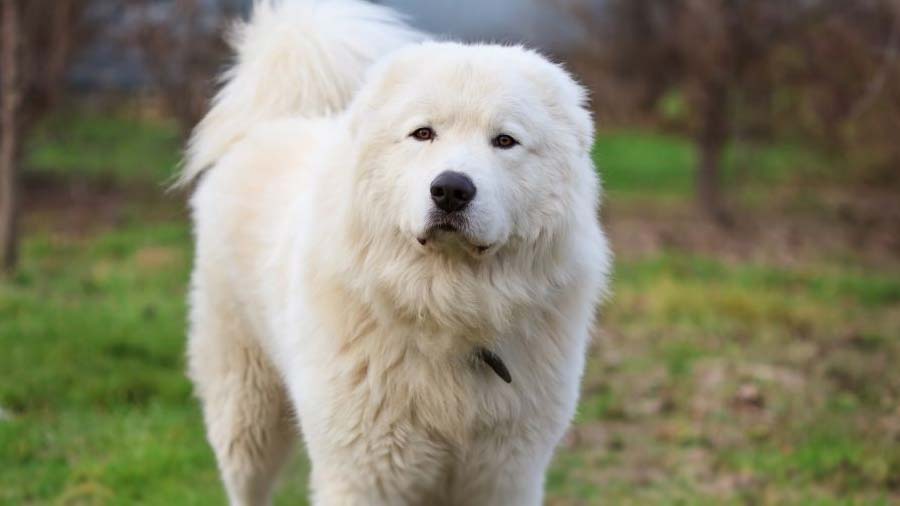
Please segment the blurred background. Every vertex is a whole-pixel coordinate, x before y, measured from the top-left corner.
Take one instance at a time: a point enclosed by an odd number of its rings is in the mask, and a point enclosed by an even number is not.
[[[598,129],[594,155],[607,191],[602,214],[617,255],[613,295],[606,304],[591,352],[579,414],[547,477],[547,504],[900,505],[900,2],[896,0],[433,0],[388,0],[417,26],[451,38],[526,43],[565,63],[591,91]],[[223,504],[224,497],[184,370],[185,295],[192,246],[183,196],[163,191],[178,163],[183,142],[215,89],[214,77],[229,61],[222,33],[232,17],[246,15],[250,0],[0,0],[0,248],[5,275],[0,280],[0,505]],[[297,457],[276,504],[305,504],[305,462]]]

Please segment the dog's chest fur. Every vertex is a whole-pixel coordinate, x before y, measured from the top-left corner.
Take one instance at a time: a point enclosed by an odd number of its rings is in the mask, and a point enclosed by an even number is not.
[[[447,330],[431,325],[381,321],[372,311],[349,302],[353,297],[337,292],[334,297],[319,297],[315,303],[317,315],[323,316],[323,329],[334,342],[327,359],[333,372],[331,380],[336,407],[351,406],[360,428],[365,431],[377,430],[401,424],[417,428],[455,445],[461,445],[484,426],[517,418],[526,382],[533,381],[529,374],[514,375],[513,384],[507,384],[479,357],[478,336],[455,330]],[[521,357],[510,348],[517,344],[504,336],[491,336],[495,346],[505,344],[511,356],[501,358],[508,367],[515,369]],[[330,301],[342,301],[332,307]],[[340,416],[347,416],[349,412],[344,410]]]
[[[571,390],[564,368],[572,361],[558,351],[564,335],[541,335],[540,340],[556,350],[548,354],[544,346],[535,346],[526,329],[560,328],[546,321],[554,313],[537,311],[509,329],[510,335],[492,336],[493,347],[509,369],[513,380],[508,384],[476,355],[475,338],[427,326],[380,322],[371,310],[354,303],[348,293],[336,289],[328,292],[320,291],[311,298],[311,311],[320,317],[318,335],[312,338],[330,342],[332,346],[315,348],[328,351],[314,359],[321,366],[313,376],[319,379],[326,404],[316,403],[315,419],[340,439],[349,460],[373,470],[373,475],[393,474],[416,477],[415,483],[405,485],[405,493],[431,494],[453,489],[456,482],[469,482],[474,478],[465,474],[478,467],[486,448],[491,448],[491,461],[502,462],[498,455],[511,440],[554,437],[550,430],[534,435],[533,427],[563,427],[567,421],[571,400],[557,392]],[[526,335],[512,335],[518,327]],[[400,461],[403,469],[392,469]]]

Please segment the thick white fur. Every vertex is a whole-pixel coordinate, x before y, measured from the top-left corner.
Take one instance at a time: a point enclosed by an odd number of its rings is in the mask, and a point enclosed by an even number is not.
[[[208,432],[232,505],[266,505],[277,473],[300,427],[312,464],[311,487],[316,505],[540,505],[545,469],[574,412],[594,308],[604,288],[610,257],[597,217],[599,186],[589,154],[593,133],[582,90],[564,71],[533,52],[517,47],[428,42],[384,8],[348,0],[328,2],[299,1],[257,5],[253,19],[238,38],[238,60],[212,110],[194,134],[182,182],[200,177],[192,202],[197,244],[191,295],[189,369],[203,405]],[[445,169],[466,173],[477,187],[465,235],[430,231],[430,182]],[[513,383],[507,385],[473,354],[479,346],[495,351],[510,369]],[[501,150],[490,143],[500,132],[514,136],[521,145]],[[408,136],[421,126],[432,126],[437,138],[427,143]]]
[[[252,22],[238,25],[232,35],[232,44],[236,51],[236,63],[223,77],[224,87],[217,96],[209,113],[196,129],[191,141],[186,164],[182,173],[182,182],[186,182],[217,161],[254,124],[281,117],[292,116],[316,117],[342,111],[358,88],[369,66],[387,53],[403,45],[425,39],[423,35],[406,26],[394,11],[366,2],[342,0],[318,1],[280,1],[261,0],[255,3]]]

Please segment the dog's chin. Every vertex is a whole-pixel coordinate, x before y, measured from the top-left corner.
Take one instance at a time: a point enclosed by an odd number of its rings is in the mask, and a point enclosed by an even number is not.
[[[464,228],[451,223],[438,223],[428,227],[424,232],[416,237],[418,243],[427,251],[446,253],[463,252],[474,257],[479,258],[486,256],[496,249],[494,244],[480,240]]]

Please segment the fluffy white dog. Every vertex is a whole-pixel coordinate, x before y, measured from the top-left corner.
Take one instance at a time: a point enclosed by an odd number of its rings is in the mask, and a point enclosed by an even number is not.
[[[564,70],[534,52],[518,47],[433,42],[406,26],[391,10],[356,0],[259,2],[250,22],[237,30],[237,60],[209,114],[194,133],[181,182],[197,181],[192,203],[197,245],[190,300],[189,370],[202,402],[208,433],[232,505],[264,505],[299,428],[312,462],[313,503],[320,505],[540,505],[545,471],[574,413],[595,306],[604,288],[610,257],[597,216],[599,185],[590,156],[593,132],[584,91]]]

